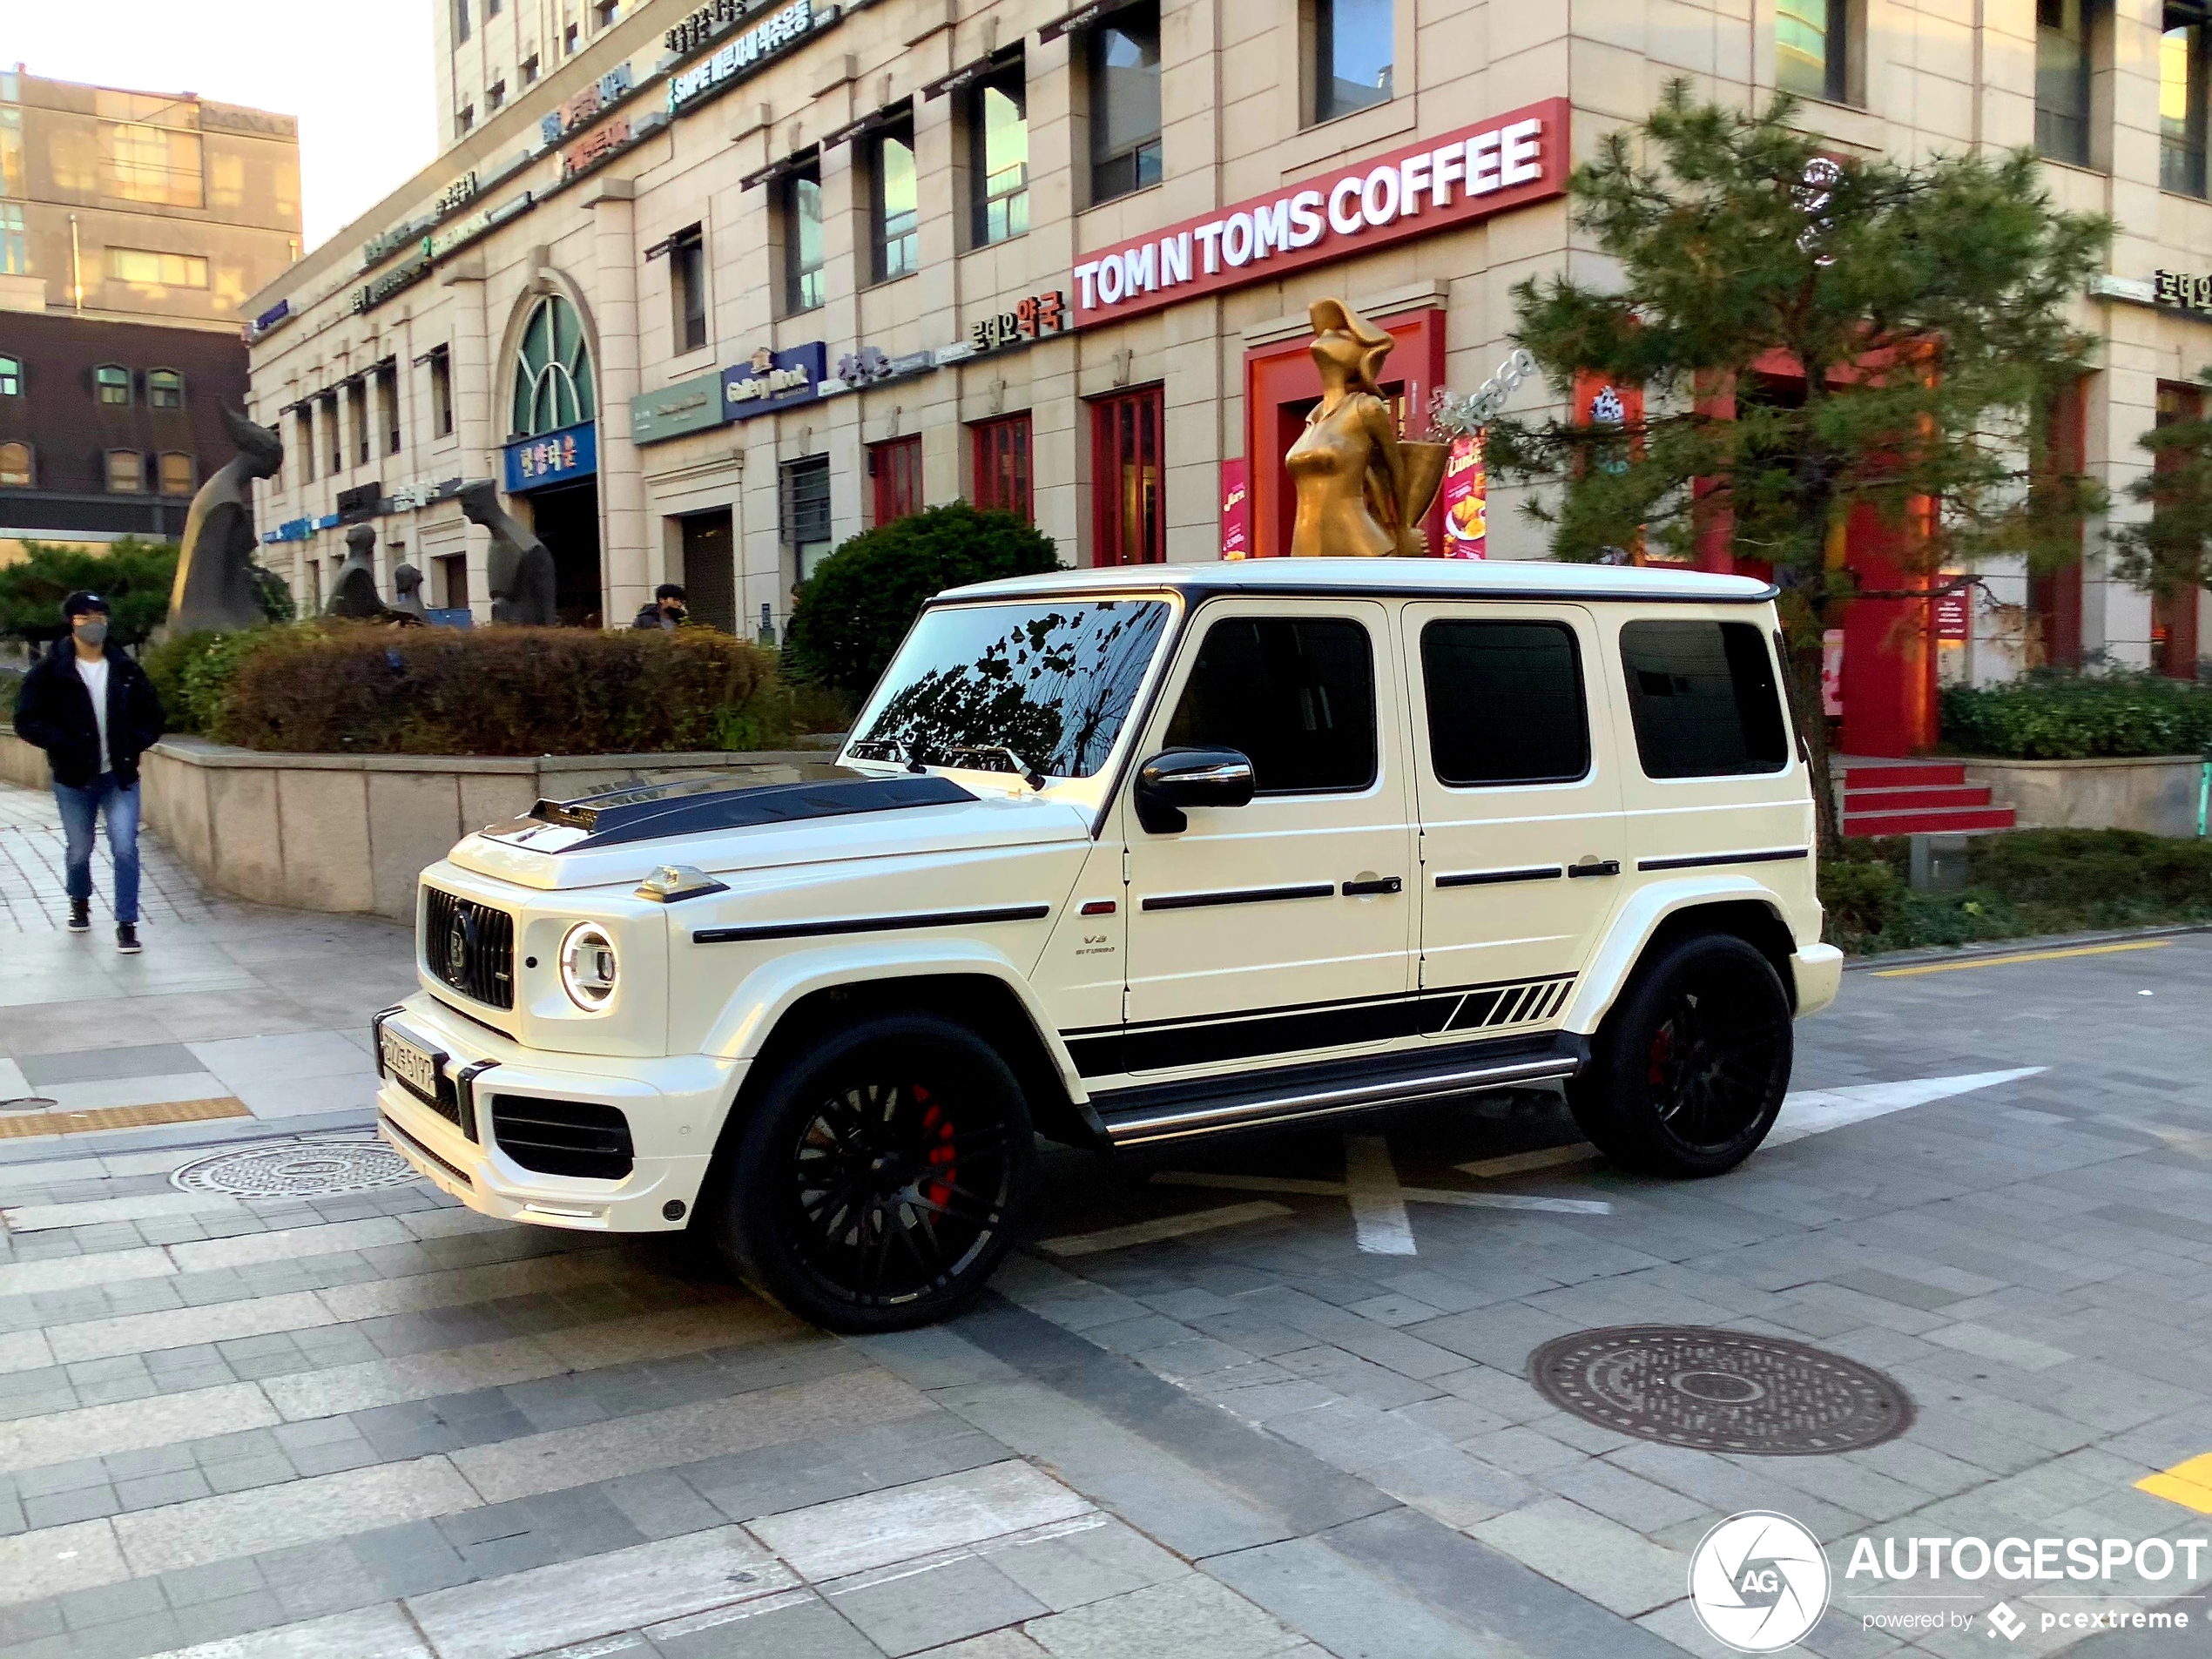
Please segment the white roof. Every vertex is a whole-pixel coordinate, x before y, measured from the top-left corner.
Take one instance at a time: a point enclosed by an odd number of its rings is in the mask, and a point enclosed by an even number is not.
[[[1473,561],[1433,558],[1264,559],[1074,569],[973,584],[945,591],[939,599],[1010,598],[1173,588],[1192,593],[1256,592],[1517,598],[1572,598],[1598,601],[1757,604],[1775,597],[1773,585],[1755,578],[1674,569],[1622,567],[1546,561]]]

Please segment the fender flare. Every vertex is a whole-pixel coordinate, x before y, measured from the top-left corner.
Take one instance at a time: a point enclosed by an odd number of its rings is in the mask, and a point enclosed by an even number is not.
[[[1638,889],[1615,915],[1578,985],[1562,1021],[1566,1031],[1593,1036],[1629,981],[1651,939],[1669,918],[1696,907],[1719,903],[1757,902],[1774,915],[1779,927],[1795,941],[1784,901],[1773,889],[1746,874],[1710,874],[1657,882]]]
[[[927,944],[876,945],[857,942],[780,954],[759,965],[739,983],[701,1045],[704,1052],[747,1066],[759,1056],[786,1015],[804,998],[822,991],[896,980],[979,974],[998,982],[1012,994],[1058,1073],[1070,1101],[1080,1108],[1089,1097],[1066,1043],[1038,1001],[1028,977],[1008,955],[978,941],[948,940]]]

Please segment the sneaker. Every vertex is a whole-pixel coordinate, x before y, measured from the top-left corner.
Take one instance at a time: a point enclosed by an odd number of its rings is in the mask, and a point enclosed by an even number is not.
[[[73,934],[86,934],[91,928],[89,899],[71,899],[70,902],[70,914],[67,925],[68,931]]]
[[[135,924],[124,923],[117,927],[117,948],[119,953],[128,954],[138,954],[143,950],[138,936]]]

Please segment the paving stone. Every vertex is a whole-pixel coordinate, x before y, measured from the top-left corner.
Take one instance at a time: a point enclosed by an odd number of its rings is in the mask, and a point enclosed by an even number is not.
[[[823,1592],[833,1608],[889,1656],[906,1656],[1045,1614],[1049,1608],[1000,1570],[993,1560],[968,1554],[920,1570],[906,1567],[826,1586]]]

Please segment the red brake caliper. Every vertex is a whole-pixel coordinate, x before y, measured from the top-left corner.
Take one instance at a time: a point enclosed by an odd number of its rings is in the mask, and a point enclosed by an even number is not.
[[[923,1197],[934,1204],[948,1205],[952,1196],[950,1184],[957,1179],[956,1153],[954,1143],[955,1133],[951,1118],[924,1089],[917,1084],[912,1090],[916,1100],[923,1104],[922,1136],[926,1150],[926,1161],[944,1179],[929,1183],[921,1189]]]
[[[1655,1087],[1663,1086],[1666,1081],[1665,1068],[1671,1056],[1673,1043],[1673,1029],[1669,1025],[1656,1034],[1650,1047],[1649,1083]]]

